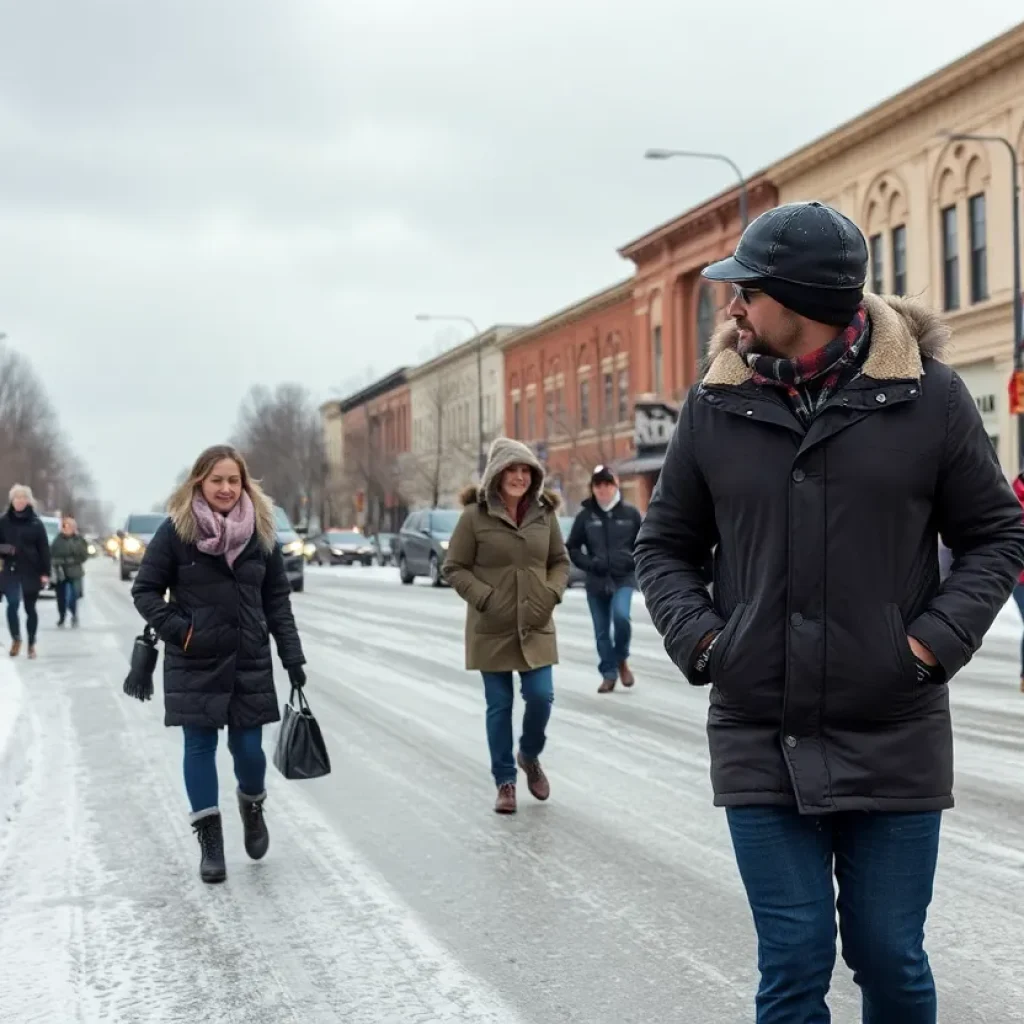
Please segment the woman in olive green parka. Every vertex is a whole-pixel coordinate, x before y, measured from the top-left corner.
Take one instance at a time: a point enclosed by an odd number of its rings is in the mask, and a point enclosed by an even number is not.
[[[543,489],[544,470],[530,448],[517,441],[500,437],[492,444],[481,486],[463,491],[464,510],[451,539],[442,575],[466,603],[466,668],[482,672],[487,706],[487,732],[494,779],[499,791],[495,808],[498,813],[516,812],[516,764],[525,772],[531,793],[542,801],[550,795],[550,785],[539,763],[553,699],[553,666],[559,661],[553,613],[567,586],[570,565],[557,516],[559,497]],[[525,708],[519,752],[514,758],[512,713],[515,671],[519,673]]]

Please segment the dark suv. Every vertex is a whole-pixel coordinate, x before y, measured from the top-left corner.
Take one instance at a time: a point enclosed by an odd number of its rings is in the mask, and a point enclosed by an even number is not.
[[[128,518],[123,529],[117,532],[120,540],[119,551],[119,567],[121,580],[127,582],[140,566],[147,547],[157,530],[167,518],[167,514],[157,513],[133,513]]]
[[[442,585],[441,570],[447,551],[450,537],[461,514],[459,510],[449,509],[429,509],[411,513],[403,525],[394,548],[402,584],[412,584],[416,576],[428,576],[435,588]]]

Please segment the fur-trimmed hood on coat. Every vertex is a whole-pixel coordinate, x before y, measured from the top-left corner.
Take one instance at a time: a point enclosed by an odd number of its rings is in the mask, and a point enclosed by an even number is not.
[[[255,510],[255,530],[260,546],[267,552],[272,551],[276,542],[277,532],[273,512],[273,504],[256,483],[250,480],[249,485],[249,493]],[[176,495],[168,505],[167,511],[178,537],[186,544],[195,544],[198,539],[198,527],[192,505],[193,493],[182,495]]]
[[[870,323],[870,346],[863,367],[863,375],[880,380],[919,379],[923,370],[922,359],[940,358],[950,337],[950,329],[936,313],[919,301],[897,296],[880,297],[866,293],[864,300]],[[708,365],[703,381],[705,385],[738,386],[753,378],[753,372],[737,351],[738,329],[732,320],[719,327],[712,338],[709,350]]]
[[[521,464],[529,465],[531,472],[531,484],[526,496],[529,501],[535,501],[555,511],[561,506],[561,499],[556,493],[544,487],[544,472],[543,467],[531,449],[521,442],[510,438],[498,437],[491,445],[481,485],[471,485],[463,489],[459,497],[464,507],[474,504],[501,506],[501,500],[498,493],[502,472],[511,466]]]

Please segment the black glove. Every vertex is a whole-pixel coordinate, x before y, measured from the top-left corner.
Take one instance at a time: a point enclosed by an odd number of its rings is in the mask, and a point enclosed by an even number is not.
[[[301,689],[306,684],[306,675],[301,665],[295,665],[287,669],[290,682],[293,688]]]

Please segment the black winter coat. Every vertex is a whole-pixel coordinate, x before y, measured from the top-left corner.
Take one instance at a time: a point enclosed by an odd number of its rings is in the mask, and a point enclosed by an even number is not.
[[[806,815],[849,810],[920,811],[952,807],[953,764],[948,682],[970,660],[1010,593],[1024,560],[1024,522],[969,392],[954,371],[932,358],[948,334],[937,318],[913,301],[867,297],[871,344],[861,374],[833,396],[805,431],[777,389],[757,386],[735,347],[736,332],[729,324],[716,337],[709,373],[688,394],[637,544],[638,575],[648,608],[675,664],[690,676],[702,638],[721,630],[707,666],[711,682],[708,730],[716,805],[793,805]],[[919,684],[908,635],[931,649],[942,669],[942,680]],[[940,585],[938,533],[956,556],[951,574]],[[698,571],[716,542],[713,601]]]
[[[589,593],[609,594],[619,587],[636,587],[634,547],[643,518],[637,509],[621,500],[606,514],[592,497],[583,501],[581,510],[576,517],[566,545],[572,562],[587,573],[586,586]]]
[[[190,508],[164,522],[150,541],[131,591],[136,608],[165,643],[164,662],[165,725],[248,728],[276,722],[280,717],[273,676],[270,635],[274,636],[282,663],[288,668],[305,663],[290,604],[290,585],[286,576],[281,549],[274,539],[273,522],[266,513],[259,517],[257,531],[230,569],[225,558],[201,553],[193,542],[195,527]]]
[[[49,542],[45,527],[30,505],[21,513],[16,513],[11,505],[0,519],[0,560],[3,564],[2,576],[0,576],[0,591],[19,582],[24,593],[37,594],[42,590],[41,578],[51,576],[51,562]]]

